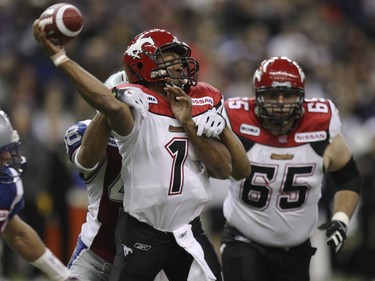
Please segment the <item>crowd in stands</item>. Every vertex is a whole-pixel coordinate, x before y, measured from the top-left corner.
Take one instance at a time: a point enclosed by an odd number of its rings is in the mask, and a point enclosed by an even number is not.
[[[122,69],[122,55],[127,43],[139,32],[152,28],[164,28],[184,38],[194,51],[192,55],[201,62],[200,80],[205,81],[220,89],[226,98],[253,95],[250,81],[255,68],[265,58],[276,55],[285,55],[299,62],[307,75],[306,96],[331,98],[338,107],[343,123],[343,131],[356,157],[360,158],[365,179],[364,192],[366,200],[359,210],[358,226],[353,236],[352,244],[336,263],[337,270],[348,271],[347,263],[358,265],[351,273],[370,278],[375,278],[375,270],[360,260],[365,256],[374,260],[375,244],[375,226],[373,221],[375,203],[375,1],[371,0],[206,0],[148,0],[126,1],[117,0],[67,1],[78,7],[84,16],[84,26],[81,34],[66,46],[71,57],[96,76],[103,81],[112,73]],[[95,111],[83,101],[52,63],[37,46],[32,34],[32,23],[49,6],[58,2],[45,0],[0,0],[0,108],[8,113],[13,124],[20,134],[28,164],[24,179],[26,207],[23,213],[26,220],[38,230],[43,238],[48,220],[57,219],[66,238],[69,232],[67,195],[69,190],[82,187],[66,157],[63,136],[65,131],[74,121],[93,117]],[[10,268],[5,263],[13,262],[3,258],[2,274],[7,275]],[[71,253],[63,250],[62,259],[66,262]],[[64,250],[68,249],[66,242],[61,242]]]

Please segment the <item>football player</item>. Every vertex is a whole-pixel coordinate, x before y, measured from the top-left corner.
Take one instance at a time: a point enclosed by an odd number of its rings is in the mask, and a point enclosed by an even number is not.
[[[201,225],[200,214],[212,195],[208,179],[209,175],[222,179],[227,178],[232,174],[232,160],[230,151],[225,145],[216,139],[198,135],[195,120],[212,108],[220,108],[223,104],[223,98],[219,91],[206,83],[197,83],[199,64],[195,59],[190,57],[191,51],[188,45],[180,41],[172,34],[167,31],[159,29],[145,31],[134,38],[129,45],[124,55],[124,63],[125,71],[130,83],[117,85],[114,89],[115,96],[139,94],[147,96],[149,106],[145,116],[136,108],[132,108],[115,98],[103,84],[66,55],[63,46],[56,46],[47,38],[37,19],[33,25],[34,37],[54,63],[73,83],[83,98],[91,105],[106,116],[117,142],[122,159],[121,175],[124,182],[124,209],[118,221],[116,232],[116,255],[111,274],[110,280],[153,280],[159,271],[163,269],[168,278],[174,280],[221,280],[221,267],[217,256]],[[250,170],[250,165],[243,150],[240,154],[244,159],[243,176],[247,176]]]
[[[227,197],[224,202],[224,214],[226,221],[221,247],[224,278],[227,281],[309,281],[309,273],[310,261],[317,248],[312,247],[309,239],[316,227],[318,219],[318,203],[322,192],[321,187],[324,174],[328,173],[338,188],[334,198],[332,219],[318,228],[326,230],[327,242],[336,253],[342,249],[350,219],[357,206],[361,185],[361,177],[351,152],[340,130],[341,125],[338,111],[332,101],[325,99],[305,99],[305,74],[297,62],[285,57],[272,57],[263,61],[255,72],[253,79],[255,98],[231,98],[226,101],[224,114],[233,131],[237,134],[244,146],[251,161],[251,175],[246,179],[239,181],[232,180]]]
[[[123,182],[120,177],[121,165],[121,157],[118,151],[115,139],[110,134],[110,129],[106,117],[100,113],[96,113],[98,114],[91,120],[80,121],[73,125],[66,131],[65,138],[66,149],[70,159],[79,170],[81,179],[85,182],[87,189],[89,202],[86,220],[82,227],[76,246],[71,259],[68,265],[73,275],[78,277],[83,281],[102,281],[109,280],[111,270],[116,251],[114,239],[114,235],[117,218],[121,212],[124,192]],[[111,89],[118,84],[126,82],[126,75],[124,71],[120,71],[110,76],[105,82],[105,85]],[[131,101],[124,99],[124,101],[132,104]]]
[[[70,261],[68,267],[75,276],[79,276],[81,280],[93,281],[98,280],[109,280],[110,271],[115,254],[114,231],[118,215],[122,206],[123,190],[123,183],[120,177],[121,163],[121,157],[114,139],[110,135],[110,131],[106,117],[99,113],[91,120],[80,121],[73,125],[66,131],[64,140],[69,158],[79,170],[79,176],[86,184],[88,195],[88,210],[85,223],[83,224],[78,238],[77,245],[73,253]],[[106,84],[109,87],[114,87],[115,85],[125,81],[123,72],[119,72],[107,79]]]
[[[19,213],[24,206],[23,185],[21,177],[26,163],[26,159],[18,153],[19,139],[18,133],[13,128],[7,116],[4,111],[0,111],[0,231],[5,242],[17,253],[34,266],[40,269],[52,280],[60,281],[69,280],[78,280],[71,277],[70,271],[66,268],[58,258],[54,256],[50,250],[45,245],[34,229],[20,218]]]
[[[106,86],[65,55],[63,47],[55,45],[48,39],[36,20],[33,26],[34,36],[56,65],[73,83],[83,98],[91,105],[106,116],[115,137],[122,159],[121,177],[124,183],[123,211],[119,217],[116,229],[116,255],[113,265],[110,280],[153,280],[162,269],[170,280],[222,280],[219,260],[201,225],[200,214],[212,195],[208,179],[209,173],[219,178],[228,178],[232,172],[232,163],[230,153],[224,145],[215,139],[197,135],[195,118],[212,108],[222,106],[223,100],[219,91],[207,84],[197,82],[199,67],[198,61],[190,57],[191,49],[168,31],[158,29],[146,31],[135,37],[130,43],[124,55],[125,72],[130,83],[117,85],[114,89],[115,95],[139,93],[147,96],[149,107],[145,116],[115,98]]]

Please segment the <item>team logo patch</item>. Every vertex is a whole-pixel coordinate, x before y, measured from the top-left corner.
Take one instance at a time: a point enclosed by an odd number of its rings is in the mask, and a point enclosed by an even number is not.
[[[294,158],[294,155],[290,154],[278,154],[272,153],[271,155],[271,159],[276,160],[290,160]]]
[[[139,37],[135,43],[128,47],[127,51],[126,49],[126,54],[130,56],[134,59],[136,58],[140,59],[140,55],[143,51],[142,47],[146,44],[149,45],[154,46],[155,44],[152,38],[150,37]]]
[[[180,133],[181,132],[185,132],[184,128],[181,126],[174,126],[170,125],[168,129],[170,133],[171,132],[176,132]]]
[[[134,248],[136,248],[140,250],[147,251],[151,249],[151,246],[149,245],[144,244],[140,243],[137,242],[134,246]]]
[[[316,142],[324,140],[328,139],[327,138],[327,133],[324,131],[317,131],[317,132],[299,133],[298,132],[295,136],[295,142],[299,143],[312,142]]]
[[[258,136],[260,135],[260,128],[251,125],[245,124],[241,124],[240,128],[240,132],[247,135]]]
[[[209,105],[213,106],[214,103],[213,98],[209,97],[203,97],[201,98],[192,98],[192,105],[198,106]]]
[[[133,253],[133,250],[125,245],[123,244],[122,243],[123,248],[123,252],[125,257],[128,255]]]

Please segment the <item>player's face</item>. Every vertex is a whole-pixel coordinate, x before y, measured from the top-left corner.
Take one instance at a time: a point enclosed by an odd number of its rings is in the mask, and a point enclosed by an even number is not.
[[[186,78],[187,76],[185,68],[182,63],[180,59],[180,55],[177,54],[172,52],[168,52],[163,54],[163,57],[158,57],[157,59],[158,63],[162,63],[158,66],[166,69],[169,75],[169,77],[166,81],[176,85],[182,87],[188,82]]]
[[[265,117],[263,121],[264,126],[272,132],[273,134],[278,135],[284,134],[290,130],[295,124],[296,117],[295,119],[296,114],[300,108],[302,98],[301,94],[294,90],[269,90],[271,91],[266,91],[259,94],[258,98]]]
[[[299,94],[293,91],[270,91],[262,93],[264,105],[268,105],[266,109],[269,115],[276,117],[288,117],[291,113],[295,104],[299,102],[300,96]]]

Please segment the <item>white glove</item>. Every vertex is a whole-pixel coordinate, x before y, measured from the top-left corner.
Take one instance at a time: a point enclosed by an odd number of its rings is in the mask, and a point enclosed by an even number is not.
[[[121,101],[129,105],[129,107],[133,108],[139,112],[141,114],[142,118],[146,118],[149,107],[149,103],[146,95],[143,91],[138,88],[134,87],[123,87],[117,88],[116,86],[113,90],[114,93],[116,98]]]
[[[224,129],[226,125],[226,122],[222,115],[215,109],[217,108],[212,108],[206,112],[200,117],[196,123],[197,128],[198,127],[197,131],[197,135],[199,136],[204,135],[207,137],[218,137],[220,134]]]

